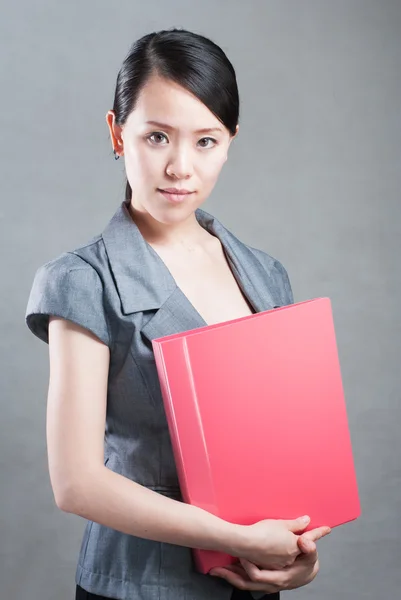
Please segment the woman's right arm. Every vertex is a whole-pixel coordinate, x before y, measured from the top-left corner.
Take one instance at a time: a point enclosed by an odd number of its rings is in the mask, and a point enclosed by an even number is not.
[[[292,563],[300,552],[296,532],[304,529],[306,525],[299,520],[289,521],[264,521],[248,527],[229,523],[199,508],[164,496],[104,467],[104,439],[109,361],[109,348],[90,332],[71,322],[57,317],[50,317],[49,329],[50,374],[47,416],[47,440],[50,477],[56,503],[61,510],[73,513],[113,529],[139,537],[190,547],[221,551],[239,557],[245,558],[261,566],[275,564],[279,567]],[[325,534],[322,528],[306,534],[311,539],[317,539]]]

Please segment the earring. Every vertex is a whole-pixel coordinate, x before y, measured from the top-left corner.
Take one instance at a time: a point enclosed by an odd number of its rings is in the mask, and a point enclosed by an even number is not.
[[[115,160],[118,160],[120,157],[119,153],[118,155],[115,149],[113,152],[114,152],[114,156]]]

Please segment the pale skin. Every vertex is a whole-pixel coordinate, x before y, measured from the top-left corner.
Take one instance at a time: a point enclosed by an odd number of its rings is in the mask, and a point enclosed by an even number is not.
[[[309,521],[265,520],[250,526],[241,526],[227,522],[203,510],[166,497],[111,471],[103,465],[109,348],[91,333],[67,320],[51,316],[49,328],[50,374],[47,415],[47,435],[49,470],[56,503],[62,509],[128,534],[162,542],[226,552],[241,559],[236,566],[211,570],[211,575],[222,577],[240,589],[264,591],[268,593],[300,587],[314,580],[319,568],[316,541],[330,533],[330,527],[321,527],[304,533]],[[154,75],[141,92],[136,107],[122,128],[116,124],[113,111],[108,112],[106,118],[114,151],[125,157],[125,168],[133,193],[129,209],[144,238],[158,253],[189,300],[208,324],[219,322],[250,314],[251,308],[242,294],[230,270],[219,240],[208,233],[197,223],[194,212],[209,196],[225,162],[233,136],[201,101],[177,85]],[[172,204],[157,189],[187,188],[192,193],[180,204]],[[149,125],[148,121],[162,123],[164,127]]]

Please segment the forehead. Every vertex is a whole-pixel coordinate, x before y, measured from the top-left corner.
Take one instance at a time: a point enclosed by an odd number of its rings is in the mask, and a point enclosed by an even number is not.
[[[225,129],[223,125],[211,111],[195,96],[187,90],[176,83],[155,75],[150,78],[141,91],[135,108],[131,113],[128,119],[133,125],[141,125],[148,121],[156,121],[168,124],[172,127],[193,130],[193,131],[204,128],[217,128]]]

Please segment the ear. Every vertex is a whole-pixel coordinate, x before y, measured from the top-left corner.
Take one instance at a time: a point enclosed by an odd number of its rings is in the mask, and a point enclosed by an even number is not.
[[[231,143],[237,135],[239,130],[239,124],[237,124],[236,129],[234,134],[230,135],[229,146]]]
[[[227,152],[230,146],[230,145],[234,139],[237,135],[239,130],[239,126],[237,123],[236,129],[234,134],[230,135],[229,144],[228,142]],[[227,155],[226,155],[224,163],[225,162],[227,161]]]
[[[230,143],[231,143],[233,139],[237,136],[239,129],[239,123],[238,125],[237,123],[235,132],[232,136],[231,134]]]
[[[115,114],[113,110],[109,110],[106,115],[106,121],[108,125],[113,149],[116,153],[120,156],[124,154],[123,150],[122,127],[116,124]]]

